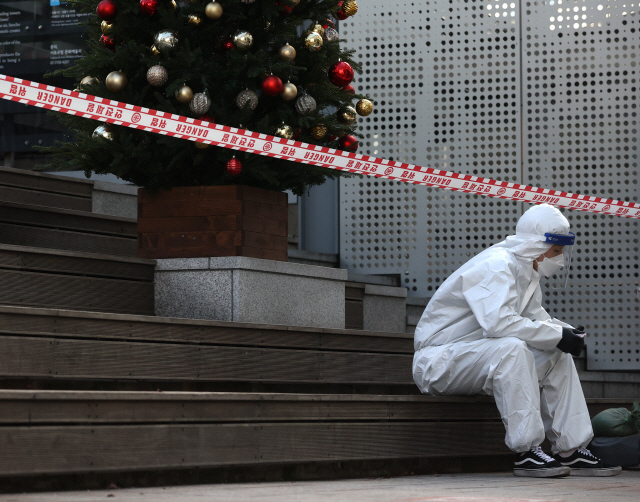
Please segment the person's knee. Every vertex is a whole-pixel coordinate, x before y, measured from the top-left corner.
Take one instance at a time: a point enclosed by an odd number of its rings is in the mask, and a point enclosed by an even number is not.
[[[518,338],[514,337],[505,337],[501,339],[500,347],[500,351],[507,353],[519,354],[520,353],[525,354],[526,352],[530,352],[526,342]]]

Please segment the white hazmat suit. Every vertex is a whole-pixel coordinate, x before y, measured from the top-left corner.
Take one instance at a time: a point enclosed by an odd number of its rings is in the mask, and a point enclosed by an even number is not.
[[[530,208],[518,221],[516,234],[482,252],[453,273],[440,287],[429,303],[417,326],[414,341],[415,354],[413,364],[414,381],[423,393],[434,395],[463,395],[486,394],[494,397],[506,429],[506,445],[515,452],[523,452],[541,444],[546,434],[551,443],[553,454],[587,446],[593,436],[589,414],[572,356],[555,348],[562,337],[562,327],[569,325],[550,317],[541,305],[542,293],[539,284],[540,275],[533,269],[533,261],[552,247],[543,241],[545,233],[565,235],[569,234],[569,223],[557,209],[546,204]]]

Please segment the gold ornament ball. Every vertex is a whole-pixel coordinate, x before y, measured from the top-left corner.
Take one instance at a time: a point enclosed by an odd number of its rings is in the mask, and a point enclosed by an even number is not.
[[[253,38],[251,34],[247,31],[243,30],[238,30],[233,37],[233,42],[237,49],[241,51],[247,50],[252,46],[253,42]]]
[[[213,20],[217,20],[221,17],[223,13],[223,9],[220,3],[216,2],[209,2],[205,8],[205,13],[208,18]]]
[[[305,47],[312,52],[317,51],[321,49],[323,45],[323,38],[319,34],[315,32],[310,32],[305,38]]]
[[[183,103],[187,103],[191,101],[193,97],[193,92],[191,88],[186,85],[182,85],[175,93],[175,97],[178,102]]]
[[[153,45],[150,47],[150,51],[152,55],[152,56],[157,58],[161,55],[159,50],[157,49],[155,45]]]
[[[293,138],[294,134],[292,127],[283,123],[283,124],[276,129],[274,135],[289,140]]]
[[[296,52],[295,48],[287,43],[279,49],[279,56],[281,60],[289,62],[293,61],[296,57]]]
[[[128,79],[124,73],[120,71],[114,71],[109,73],[105,80],[105,83],[108,90],[112,92],[120,92],[126,88],[128,83]]]
[[[190,24],[196,26],[200,24],[202,22],[202,18],[200,16],[191,14],[192,15],[188,15],[187,21],[189,25]]]
[[[312,128],[311,130],[311,134],[314,139],[320,139],[324,138],[327,132],[327,127],[322,124],[318,124],[318,125]]]
[[[281,98],[287,101],[293,100],[297,96],[298,92],[297,87],[293,84],[289,82],[285,84],[284,83],[283,90],[280,94]]]
[[[88,86],[99,85],[100,81],[96,78],[91,76],[86,76],[81,80],[80,84],[83,86]]]
[[[320,24],[316,22],[310,27],[309,32],[314,32],[318,33],[321,37],[324,37],[325,33],[325,31],[321,24]]]
[[[354,0],[344,0],[342,7],[342,12],[349,17],[354,15],[357,13],[358,9],[358,5],[356,1]]]
[[[356,110],[359,115],[364,117],[370,115],[373,111],[373,106],[372,102],[367,99],[362,99],[357,103],[356,108]]]
[[[204,149],[208,148],[209,145],[205,143],[199,142],[195,142],[195,147],[199,149]]]
[[[339,109],[337,113],[337,117],[338,121],[342,123],[347,125],[351,125],[355,123],[357,119],[357,114],[355,109],[351,106],[346,106]]]
[[[101,138],[106,140],[113,141],[113,134],[109,128],[104,125],[100,125],[93,131],[92,136],[93,139],[97,139]]]
[[[101,30],[104,35],[108,35],[112,32],[113,28],[113,24],[106,21],[102,21],[101,24]]]

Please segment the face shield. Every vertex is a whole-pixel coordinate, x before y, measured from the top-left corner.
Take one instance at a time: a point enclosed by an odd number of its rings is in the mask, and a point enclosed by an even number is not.
[[[548,233],[543,235],[535,234],[517,233],[516,237],[544,242],[546,244],[563,246],[563,251],[561,255],[553,258],[549,258],[545,257],[542,262],[538,262],[538,272],[542,275],[550,279],[550,286],[554,289],[566,288],[571,267],[571,263],[575,240],[575,234],[570,231],[567,235]]]

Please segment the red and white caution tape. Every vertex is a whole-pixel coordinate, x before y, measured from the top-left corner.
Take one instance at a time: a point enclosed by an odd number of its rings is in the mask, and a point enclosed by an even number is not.
[[[393,180],[504,199],[534,203],[548,203],[554,206],[590,212],[640,219],[640,204],[606,198],[582,195],[500,181],[403,163],[312,145],[212,123],[88,95],[0,74],[0,98],[68,114],[151,132],[292,161]]]

